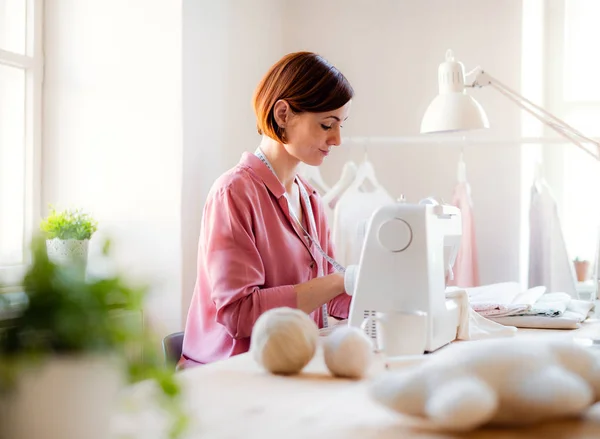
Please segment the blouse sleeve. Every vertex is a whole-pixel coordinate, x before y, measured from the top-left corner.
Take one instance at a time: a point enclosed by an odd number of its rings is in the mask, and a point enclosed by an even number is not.
[[[250,337],[254,324],[260,315],[267,310],[283,306],[297,308],[297,299],[293,284],[268,288],[261,288],[265,280],[265,269],[255,243],[249,203],[241,199],[230,186],[221,189],[209,197],[206,204],[200,254],[211,289],[211,297],[216,306],[216,320],[225,327],[230,335],[236,339]]]

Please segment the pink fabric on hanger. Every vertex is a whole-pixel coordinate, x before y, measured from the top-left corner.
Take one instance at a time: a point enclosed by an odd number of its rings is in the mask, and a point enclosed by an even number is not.
[[[476,287],[480,285],[477,249],[471,196],[470,195],[470,187],[467,181],[460,181],[455,189],[452,204],[459,208],[461,212],[462,222],[462,235],[460,248],[453,269],[453,278],[447,279],[447,285],[463,287]]]

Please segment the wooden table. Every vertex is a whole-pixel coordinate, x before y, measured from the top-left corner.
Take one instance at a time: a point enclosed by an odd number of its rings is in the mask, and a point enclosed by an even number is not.
[[[330,376],[320,351],[300,375],[288,377],[271,375],[260,368],[247,353],[224,361],[183,371],[180,377],[185,386],[185,405],[192,417],[193,425],[188,437],[263,439],[278,438],[364,439],[375,438],[449,438],[453,437],[480,438],[529,438],[536,437],[584,439],[600,438],[600,403],[591,408],[583,419],[553,422],[533,427],[514,429],[484,428],[461,436],[442,433],[415,427],[410,421],[376,403],[368,394],[369,379],[386,370],[382,357],[377,357],[367,379],[359,380],[337,379]],[[578,330],[520,330],[517,336],[558,337],[600,336],[600,322],[593,320]]]

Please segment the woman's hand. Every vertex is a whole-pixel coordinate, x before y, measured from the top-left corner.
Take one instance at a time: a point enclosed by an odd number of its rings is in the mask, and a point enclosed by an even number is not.
[[[304,283],[294,286],[297,296],[297,307],[302,310],[308,313],[312,312],[318,307],[328,302],[340,294],[345,293],[344,284],[344,275],[341,273],[334,273],[322,277],[316,278]]]

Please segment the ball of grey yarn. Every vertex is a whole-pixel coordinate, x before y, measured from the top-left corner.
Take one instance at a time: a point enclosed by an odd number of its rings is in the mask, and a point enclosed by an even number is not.
[[[317,325],[307,314],[300,310],[286,307],[280,307],[265,312],[256,321],[252,331],[250,351],[255,361],[271,373],[287,375],[299,373],[312,359],[316,351],[319,337],[319,333]]]
[[[331,373],[335,376],[349,378],[361,378],[366,375],[374,355],[373,350],[373,343],[369,337],[359,328],[347,326],[343,326],[333,330],[325,339],[323,343],[324,357],[325,362]]]

